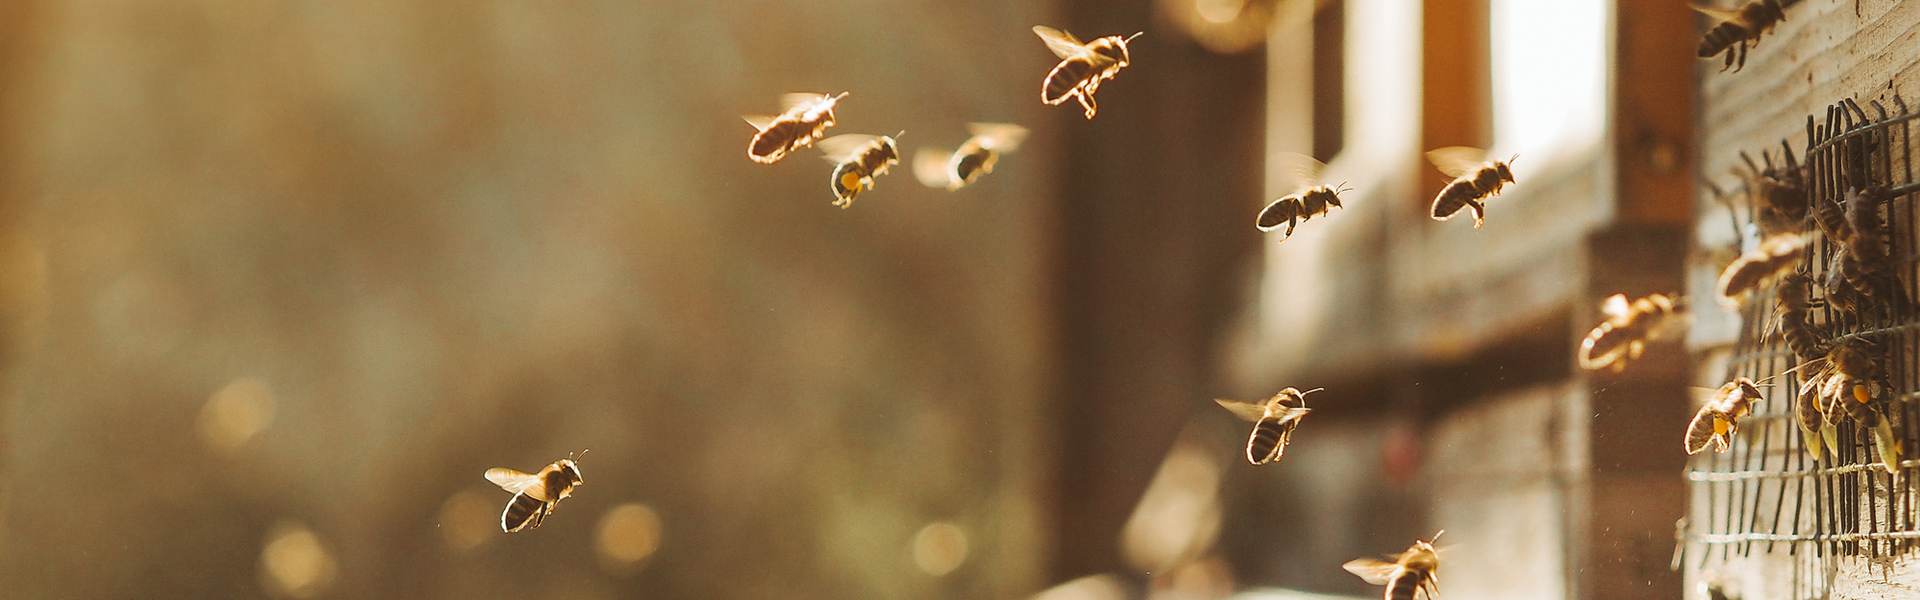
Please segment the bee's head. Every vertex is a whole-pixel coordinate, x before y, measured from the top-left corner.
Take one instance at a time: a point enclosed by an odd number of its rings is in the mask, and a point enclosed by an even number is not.
[[[1496,168],[1502,181],[1514,184],[1515,180],[1510,167],[1510,163],[1517,159],[1517,154],[1507,161],[1497,163]]]
[[[1127,66],[1130,62],[1130,53],[1128,47],[1128,43],[1143,33],[1143,32],[1124,38],[1117,36],[1109,36],[1089,45],[1089,49],[1103,57],[1113,61],[1119,66]]]
[[[583,481],[582,476],[576,461],[576,458],[583,458],[587,450],[583,450],[578,457],[569,452],[569,458],[559,461],[560,470],[565,477],[575,485],[580,485]]]
[[[904,135],[904,130],[893,136],[881,136],[880,141],[880,153],[885,158],[888,163],[898,162],[899,158],[899,154],[897,148],[897,138]]]

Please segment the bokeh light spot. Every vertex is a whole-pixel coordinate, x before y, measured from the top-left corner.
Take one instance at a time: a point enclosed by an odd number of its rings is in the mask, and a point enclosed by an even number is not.
[[[915,564],[924,573],[937,577],[943,576],[953,571],[963,564],[968,554],[968,539],[964,532],[955,525],[944,522],[935,522],[925,526],[915,536],[912,545],[912,553]]]
[[[618,574],[630,573],[644,564],[657,550],[660,542],[661,524],[659,517],[652,509],[642,504],[628,503],[609,510],[602,518],[598,527],[596,543],[597,554],[603,567],[611,573]]]
[[[283,521],[275,526],[269,534],[262,553],[259,567],[261,583],[268,592],[276,596],[299,599],[311,598],[325,591],[334,579],[336,567],[334,559],[314,532],[297,522]]]
[[[504,510],[505,500],[493,498],[475,489],[467,489],[453,494],[443,504],[438,514],[438,529],[443,540],[451,548],[459,552],[468,552],[491,540],[499,527],[499,515]]]
[[[215,450],[228,451],[237,449],[267,427],[274,417],[274,394],[264,383],[255,378],[241,378],[229,384],[214,394],[203,407],[199,423],[202,440]]]

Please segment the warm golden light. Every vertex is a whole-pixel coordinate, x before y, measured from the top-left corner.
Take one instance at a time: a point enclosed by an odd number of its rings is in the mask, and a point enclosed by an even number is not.
[[[492,539],[499,531],[500,514],[504,509],[504,502],[492,494],[470,488],[456,493],[445,501],[438,514],[438,530],[443,540],[451,548],[460,552],[470,551]]]
[[[1218,492],[1222,465],[1203,447],[1184,436],[1168,453],[1122,531],[1122,554],[1133,567],[1143,572],[1153,573],[1162,571],[1186,561],[1211,548],[1218,536],[1221,514]]]
[[[614,507],[604,515],[598,526],[596,545],[597,554],[604,569],[615,574],[624,574],[639,569],[655,552],[659,546],[661,531],[661,522],[656,512],[643,504],[629,503]]]
[[[231,383],[214,394],[203,407],[199,423],[202,440],[215,450],[228,451],[235,450],[258,434],[270,424],[274,415],[274,397],[272,392],[260,379],[242,378]]]
[[[298,522],[284,521],[275,526],[268,536],[259,565],[259,574],[262,585],[268,592],[277,596],[299,599],[312,598],[324,591],[333,581],[336,568],[335,561],[316,534]]]
[[[1123,600],[1128,597],[1127,590],[1117,577],[1110,575],[1095,575],[1072,580],[1036,594],[1029,600]]]
[[[916,535],[912,544],[912,553],[915,564],[924,573],[937,577],[943,576],[953,571],[963,564],[968,554],[968,539],[964,532],[955,525],[944,522],[936,522],[925,526]]]

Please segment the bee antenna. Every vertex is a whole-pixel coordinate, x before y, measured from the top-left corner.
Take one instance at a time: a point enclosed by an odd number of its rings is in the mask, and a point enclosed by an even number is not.
[[[1514,153],[1507,162],[1510,166],[1512,162],[1517,161],[1518,153]]]
[[[1144,34],[1144,30],[1124,39],[1122,43],[1130,43],[1134,39]]]
[[[583,449],[576,458],[574,454],[570,452],[569,457],[572,460],[577,460],[580,458],[584,458],[584,455],[591,449]]]
[[[1437,542],[1438,538],[1446,532],[1442,529],[1437,532],[1428,542],[1429,544]]]
[[[1304,397],[1305,395],[1325,390],[1325,388],[1316,388],[1308,390],[1300,393]]]

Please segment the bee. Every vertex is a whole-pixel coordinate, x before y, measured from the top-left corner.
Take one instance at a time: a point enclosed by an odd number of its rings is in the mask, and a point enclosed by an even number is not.
[[[1802,432],[1805,447],[1816,461],[1822,456],[1823,446],[1838,451],[1836,428],[1826,418],[1821,409],[1820,396],[1821,386],[1815,381],[1803,376],[1801,382],[1794,409],[1794,419]]]
[[[845,134],[821,140],[819,145],[825,159],[837,164],[830,178],[830,188],[835,196],[834,205],[843,208],[848,208],[861,192],[874,187],[874,178],[886,173],[891,165],[898,163],[899,157],[895,137],[857,134]]]
[[[1698,412],[1689,425],[1684,444],[1687,454],[1694,454],[1706,449],[1710,442],[1718,453],[1728,449],[1732,435],[1738,433],[1738,421],[1751,411],[1752,403],[1760,399],[1761,395],[1755,383],[1746,377],[1740,377],[1722,386]]]
[[[1811,211],[1815,223],[1828,241],[1837,244],[1844,244],[1854,237],[1853,230],[1848,222],[1845,210],[1838,202],[1831,200],[1824,200],[1811,202]]]
[[[1809,209],[1808,196],[1805,189],[1803,171],[1797,163],[1790,146],[1783,140],[1785,166],[1775,166],[1768,152],[1762,151],[1762,160],[1767,167],[1761,169],[1744,150],[1740,154],[1748,170],[1746,177],[1749,199],[1755,210],[1755,222],[1764,234],[1796,232],[1802,229]]]
[[[1324,164],[1310,157],[1294,153],[1285,153],[1284,157],[1296,167],[1292,177],[1296,191],[1269,204],[1261,210],[1256,219],[1256,228],[1263,232],[1272,232],[1283,224],[1287,226],[1282,241],[1289,237],[1299,223],[1329,212],[1329,208],[1343,208],[1339,194],[1350,190],[1343,183],[1338,186],[1330,185],[1316,185],[1320,174],[1325,168]]]
[[[1370,558],[1359,558],[1343,564],[1344,569],[1362,578],[1370,584],[1386,586],[1382,600],[1414,600],[1422,590],[1429,600],[1437,595],[1438,550],[1429,541],[1417,540],[1391,562]],[[1441,531],[1434,536],[1435,542],[1445,531]]]
[[[824,136],[825,130],[835,124],[834,106],[849,94],[844,92],[836,96],[814,93],[790,93],[782,96],[783,113],[778,116],[750,115],[742,118],[758,130],[749,145],[749,159],[762,164],[774,164],[793,150],[809,146]]]
[[[1890,420],[1884,417],[1874,405],[1893,390],[1882,364],[1869,354],[1862,339],[1854,338],[1835,344],[1826,361],[1821,394],[1825,397],[1826,413],[1829,419],[1842,412],[1859,424],[1873,432],[1876,450],[1884,468],[1891,473],[1897,473],[1902,454],[1900,440],[1894,436]]]
[[[1870,186],[1864,189],[1848,189],[1845,212],[1852,235],[1842,246],[1841,259],[1846,283],[1865,297],[1888,300],[1902,307],[1906,300],[1904,291],[1891,270],[1891,259],[1887,246],[1878,233],[1882,227],[1878,208],[1888,200],[1887,189],[1879,186]]]
[[[1738,307],[1745,294],[1770,282],[1797,263],[1808,241],[1807,236],[1800,234],[1776,234],[1761,241],[1758,247],[1744,254],[1727,266],[1717,281],[1719,301],[1730,307]]]
[[[1241,419],[1256,423],[1246,447],[1246,455],[1249,462],[1256,465],[1269,463],[1280,459],[1301,419],[1312,409],[1304,407],[1304,397],[1308,394],[1323,390],[1319,388],[1302,392],[1290,386],[1266,401],[1258,403],[1221,399],[1215,401]]]
[[[1788,346],[1800,360],[1807,360],[1829,353],[1828,341],[1829,336],[1825,330],[1809,321],[1809,313],[1812,307],[1811,294],[1813,283],[1811,277],[1803,273],[1791,272],[1781,278],[1777,294],[1779,310],[1778,326]]]
[[[1617,372],[1623,370],[1627,361],[1640,358],[1645,345],[1663,338],[1682,322],[1684,311],[1673,299],[1657,293],[1628,303],[1624,294],[1614,294],[1603,303],[1602,311],[1608,318],[1592,330],[1582,343],[1579,358],[1582,368],[1596,370],[1610,366]]]
[[[917,151],[913,165],[916,178],[926,187],[945,188],[951,191],[970,185],[986,174],[991,173],[1001,155],[1015,151],[1030,132],[1027,128],[1017,125],[998,123],[972,123],[968,126],[972,136],[959,149],[950,153],[942,149],[921,148]]]
[[[1091,42],[1082,42],[1069,33],[1044,26],[1034,26],[1033,30],[1062,61],[1048,73],[1043,81],[1042,100],[1046,105],[1060,105],[1070,98],[1078,100],[1088,120],[1095,116],[1098,107],[1093,97],[1102,81],[1111,79],[1130,63],[1129,43],[1144,32],[1124,38],[1116,35],[1099,38]]]
[[[1778,23],[1785,20],[1783,8],[1778,0],[1754,0],[1735,10],[1729,10],[1693,5],[1694,10],[1720,21],[1704,35],[1697,48],[1697,55],[1701,58],[1708,58],[1726,52],[1725,63],[1721,71],[1731,68],[1736,72],[1743,68],[1749,46],[1756,46],[1762,35],[1772,31]]]
[[[539,527],[560,501],[570,496],[572,490],[583,483],[581,474],[573,454],[569,453],[568,458],[559,460],[543,468],[536,475],[505,468],[488,469],[485,473],[485,478],[514,495],[502,514],[501,526],[505,532],[515,532]]]
[[[1449,220],[1465,206],[1472,211],[1476,229],[1481,227],[1485,214],[1484,201],[1500,193],[1504,185],[1515,181],[1509,165],[1517,158],[1517,154],[1506,162],[1486,160],[1486,150],[1460,146],[1435,149],[1428,152],[1427,157],[1443,174],[1454,178],[1434,199],[1431,215],[1434,220]]]
[[[1847,244],[1840,244],[1834,256],[1827,266],[1826,278],[1822,285],[1826,295],[1826,304],[1835,310],[1848,313],[1856,313],[1864,304],[1865,300],[1861,292],[1847,282],[1852,277],[1851,272],[1860,268],[1850,256]]]

